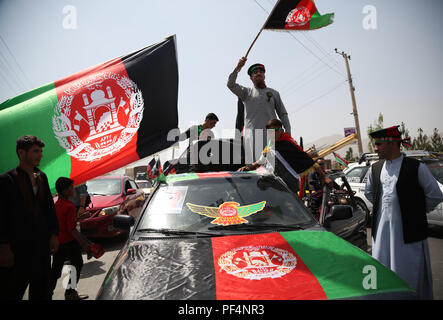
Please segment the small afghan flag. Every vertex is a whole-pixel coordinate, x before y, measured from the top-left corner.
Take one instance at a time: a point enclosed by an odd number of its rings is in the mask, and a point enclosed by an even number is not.
[[[154,179],[156,177],[153,177],[152,172],[153,169],[156,163],[155,158],[152,158],[150,162],[148,163],[147,170],[147,174],[150,179]]]
[[[336,162],[343,166],[347,168],[349,163],[344,159],[334,152],[333,153],[333,154],[335,158]]]
[[[8,171],[17,165],[16,140],[22,135],[35,135],[45,143],[44,155],[39,168],[47,174],[51,190],[55,191],[54,185],[57,178],[63,176],[73,179],[76,185],[124,166],[170,146],[173,142],[167,141],[167,133],[178,125],[177,101],[178,97],[178,71],[175,36],[171,36],[161,42],[90,68],[8,100],[0,105],[0,134],[2,141],[1,147],[0,172]]]
[[[334,13],[332,13],[321,15],[318,11],[313,0],[281,0],[278,1],[265,24],[264,29],[273,30],[311,30],[324,27],[332,23],[334,18]]]

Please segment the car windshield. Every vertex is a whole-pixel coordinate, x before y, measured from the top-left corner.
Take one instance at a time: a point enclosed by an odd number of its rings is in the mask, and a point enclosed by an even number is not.
[[[443,184],[443,160],[440,160],[436,161],[426,162],[426,164],[430,170],[432,174],[439,183]]]
[[[148,205],[137,229],[170,229],[200,232],[217,229],[231,229],[235,227],[241,227],[267,224],[282,225],[313,226],[316,222],[304,206],[301,201],[273,176],[256,176],[249,175],[241,177],[210,178],[182,181],[160,186],[156,191]]]
[[[151,188],[151,184],[148,181],[144,182],[137,181],[136,184],[137,184],[139,188]]]
[[[87,188],[90,195],[116,195],[121,194],[121,190],[122,186],[121,181],[120,179],[94,179],[96,180],[91,180],[86,183]]]

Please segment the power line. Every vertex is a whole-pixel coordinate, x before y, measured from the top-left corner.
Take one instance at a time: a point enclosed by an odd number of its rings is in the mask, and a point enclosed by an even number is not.
[[[10,55],[13,59],[15,63],[18,67],[18,68],[23,76],[26,80],[30,88],[34,87],[33,86],[32,82],[31,82],[26,74],[21,67],[21,66],[17,60],[15,56],[10,49],[6,42],[0,34],[0,40],[2,41]]]
[[[311,74],[314,76],[308,80],[301,81],[300,80],[298,85],[294,87],[289,88],[283,93],[291,92],[286,96],[290,96],[294,93],[298,91],[297,90],[301,88],[315,80],[322,74],[326,71],[328,71],[328,69],[324,67],[322,69],[318,70],[319,72]]]
[[[340,75],[341,77],[346,78],[345,76],[333,68],[327,63],[322,59],[319,57],[309,48],[298,39],[294,36],[293,32],[289,31],[285,31],[294,39],[306,50],[319,60],[326,65],[333,71]],[[258,0],[254,0],[255,3],[264,11],[269,15],[269,11],[264,8],[261,4],[256,1]]]
[[[0,59],[0,61],[2,66],[4,65],[1,70],[6,71],[8,74],[8,76],[4,75],[4,77],[6,80],[7,82],[8,78],[12,84],[13,82],[15,86],[19,88],[19,92],[21,90],[26,91],[24,84],[15,76],[14,72],[10,70],[12,68],[11,67],[1,52],[0,51],[0,55],[3,59],[4,60]]]
[[[284,91],[289,88],[295,83],[297,83],[301,81],[310,76],[318,70],[324,68],[325,66],[318,61],[316,61],[316,62],[307,68],[302,72],[289,81],[281,87],[280,91]]]
[[[295,110],[294,112],[298,112],[305,108],[305,107],[318,100],[331,93],[337,89],[345,83],[349,81],[348,80],[344,80],[346,81],[341,82],[337,85],[332,88],[326,92],[310,100]]]

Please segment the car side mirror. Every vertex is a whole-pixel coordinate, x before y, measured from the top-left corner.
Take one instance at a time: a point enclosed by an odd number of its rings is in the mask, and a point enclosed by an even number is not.
[[[325,223],[329,223],[330,221],[341,220],[352,218],[353,214],[353,210],[352,206],[348,205],[333,205],[329,214],[325,219]]]
[[[124,230],[128,230],[134,225],[135,221],[133,216],[127,215],[115,215],[113,219],[113,226],[118,229]]]
[[[126,192],[127,195],[134,194],[136,194],[136,189],[134,189],[130,188],[132,189],[127,189]]]

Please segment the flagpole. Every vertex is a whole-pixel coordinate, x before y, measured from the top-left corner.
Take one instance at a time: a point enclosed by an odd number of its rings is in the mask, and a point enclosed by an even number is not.
[[[258,33],[249,47],[247,51],[245,56],[243,57],[247,58],[248,55],[252,48],[255,43],[266,25],[268,21],[278,4],[279,4],[280,0],[277,1],[277,2],[271,11],[268,17]]]

